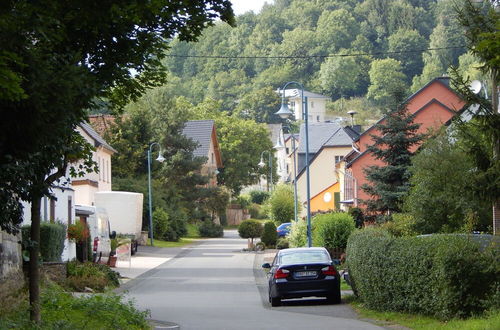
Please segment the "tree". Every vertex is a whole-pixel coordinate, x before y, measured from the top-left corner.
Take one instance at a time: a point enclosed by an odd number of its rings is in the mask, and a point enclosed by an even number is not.
[[[474,134],[468,134],[467,143],[467,151],[473,155],[476,167],[480,174],[479,180],[474,187],[482,190],[477,192],[493,203],[493,231],[497,236],[500,232],[500,191],[499,187],[500,159],[500,115],[498,111],[498,74],[500,66],[500,60],[498,55],[500,51],[500,14],[495,10],[499,7],[498,1],[483,1],[479,7],[468,0],[460,7],[456,7],[460,24],[464,27],[469,51],[483,62],[482,71],[489,76],[489,84],[491,88],[491,101],[470,91],[467,80],[462,78],[457,72],[454,76],[454,84],[468,105],[477,104],[477,110],[471,110],[475,107],[469,107],[475,120],[470,124],[476,126],[476,130],[491,143],[490,152],[481,147],[481,142],[476,140]],[[467,134],[467,129],[462,131]]]
[[[370,85],[368,89],[367,97],[373,100],[378,104],[382,106],[388,106],[393,97],[392,95],[397,92],[406,93],[407,88],[405,76],[402,71],[401,62],[390,58],[389,59],[375,60],[371,63],[371,67],[369,73],[370,81]]]
[[[366,204],[368,211],[390,215],[391,213],[400,211],[402,200],[407,193],[410,187],[409,180],[410,177],[409,168],[411,164],[412,148],[419,144],[423,137],[422,135],[417,133],[420,124],[413,122],[415,115],[408,113],[405,103],[401,105],[395,105],[396,109],[387,114],[384,120],[375,125],[375,127],[378,133],[371,135],[375,144],[370,145],[367,149],[377,159],[383,161],[384,165],[380,166],[372,165],[365,169],[365,175],[370,184],[363,185],[362,188],[372,199],[362,201]],[[402,99],[401,93],[393,95],[393,103]]]
[[[294,192],[292,186],[284,184],[280,184],[276,186],[268,200],[266,202],[269,206],[270,218],[274,221],[281,224],[281,223],[290,222],[294,217]]]
[[[279,95],[273,88],[268,86],[260,89],[254,90],[244,94],[237,106],[235,112],[238,117],[245,119],[252,120],[258,123],[277,123],[281,122],[280,118],[274,114],[280,106],[281,102]]]
[[[404,202],[404,209],[410,213],[415,219],[413,226],[419,233],[453,232],[465,229],[466,219],[477,220],[472,229],[486,231],[491,214],[488,201],[476,195],[471,188],[464,189],[464,187],[473,187],[475,178],[474,165],[470,154],[466,153],[460,146],[460,141],[453,142],[448,133],[444,131],[426,142],[412,160],[410,171],[412,175],[410,180],[411,188]]]
[[[147,88],[163,80],[163,70],[160,61],[168,47],[166,41],[177,35],[181,40],[194,41],[205,27],[218,18],[233,24],[233,17],[230,2],[225,0],[210,0],[185,3],[162,3],[154,2],[119,5],[113,1],[80,1],[70,3],[50,0],[35,2],[13,1],[3,4],[0,13],[0,42],[2,46],[0,66],[7,79],[0,80],[1,124],[2,138],[0,142],[0,194],[3,207],[0,222],[2,228],[15,229],[21,215],[19,198],[32,202],[32,247],[30,253],[30,290],[31,320],[40,323],[38,278],[38,252],[40,213],[40,198],[50,195],[50,188],[54,181],[64,174],[69,162],[90,155],[90,150],[76,134],[75,126],[85,119],[87,109],[94,107],[96,97],[107,96],[112,104],[120,106],[137,97]]]
[[[411,81],[412,77],[419,73],[423,65],[422,54],[417,51],[427,48],[427,41],[415,30],[409,30],[401,29],[392,34],[388,39],[388,51],[394,53],[389,55],[402,63],[403,72],[406,76],[406,81]],[[407,51],[415,51],[414,53]]]
[[[249,247],[253,247],[253,242],[254,238],[257,238],[261,236],[263,232],[263,227],[262,225],[259,221],[251,219],[249,220],[244,220],[238,227],[238,232],[240,237],[243,238],[247,238],[251,239],[251,244],[250,242]]]

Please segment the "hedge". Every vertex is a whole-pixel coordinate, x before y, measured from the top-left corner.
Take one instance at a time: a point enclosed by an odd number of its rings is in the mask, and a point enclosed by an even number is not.
[[[498,308],[498,300],[500,284],[500,249],[498,242],[482,249],[477,242],[466,235],[434,235],[423,237],[393,237],[387,232],[373,227],[352,234],[348,241],[347,250],[347,264],[352,285],[355,292],[369,308],[384,311],[396,311],[428,315],[443,319],[467,317],[484,311],[489,308]]]
[[[41,222],[40,227],[40,252],[43,262],[60,262],[63,250],[64,250],[64,241],[66,237],[66,225],[59,223]],[[23,246],[26,247],[30,246],[29,242],[31,235],[30,236],[31,226],[27,225],[22,227],[22,232]]]
[[[261,237],[261,241],[268,247],[274,247],[276,244],[278,236],[277,235],[277,228],[273,221],[268,221],[264,224],[263,233]]]
[[[313,246],[322,246],[329,250],[338,249],[345,249],[346,247],[348,238],[355,229],[355,223],[353,217],[346,213],[335,212],[331,213],[316,215],[313,219]]]

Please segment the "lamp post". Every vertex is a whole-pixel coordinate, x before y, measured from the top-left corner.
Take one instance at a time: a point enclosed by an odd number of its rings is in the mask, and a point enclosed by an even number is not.
[[[312,247],[311,226],[310,197],[310,180],[309,157],[308,116],[307,97],[304,97],[304,89],[302,84],[298,82],[288,82],[284,85],[282,89],[283,93],[281,106],[279,110],[276,114],[285,119],[289,118],[293,114],[290,110],[285,100],[285,93],[286,87],[292,84],[298,85],[301,90],[301,98],[302,112],[305,122],[305,141],[306,153],[305,157],[306,177],[306,191],[307,223],[307,233],[308,247]]]
[[[272,155],[268,150],[264,150],[261,154],[260,159],[258,166],[262,168],[266,165],[265,164],[263,160],[263,155],[264,153],[268,153],[269,162],[270,174],[270,184],[268,180],[268,191],[272,191],[273,178]]]
[[[297,178],[296,167],[296,139],[294,135],[291,131],[291,130],[290,126],[284,125],[283,124],[283,128],[287,128],[290,134],[292,141],[293,164],[294,176],[294,221],[297,222],[298,220],[298,202],[297,187],[296,176]],[[286,148],[281,142],[279,139],[277,144],[274,148],[277,150],[281,150],[285,148]]]
[[[156,160],[162,163],[166,159],[162,156],[161,152],[161,148],[159,144],[160,143],[154,142],[149,145],[149,147],[147,156],[148,160],[148,186],[149,218],[149,231],[151,246],[153,246],[153,231],[152,210],[152,198],[151,177],[151,157],[152,147],[156,145],[159,147],[159,154]]]

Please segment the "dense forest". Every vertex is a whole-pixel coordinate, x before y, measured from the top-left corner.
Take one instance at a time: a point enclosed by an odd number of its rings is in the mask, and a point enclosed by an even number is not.
[[[266,4],[258,15],[250,12],[237,17],[235,28],[221,22],[206,30],[198,43],[189,43],[173,40],[165,62],[169,73],[166,89],[170,97],[183,96],[195,105],[208,98],[222,102],[222,110],[259,122],[271,122],[279,120],[263,113],[268,102],[275,102],[270,94],[286,82],[293,80],[302,82],[308,90],[329,95],[334,101],[342,98],[342,104],[358,108],[383,109],[387,104],[387,90],[394,86],[402,87],[408,96],[434,78],[446,74],[451,66],[457,66],[467,71],[476,60],[466,52],[464,34],[456,18],[454,6],[461,0],[275,0],[273,4]],[[470,76],[478,75],[477,70],[472,70]],[[339,109],[333,102],[329,109]]]

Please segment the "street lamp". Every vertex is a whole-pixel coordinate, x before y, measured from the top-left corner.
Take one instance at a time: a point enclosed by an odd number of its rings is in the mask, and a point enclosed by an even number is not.
[[[161,146],[156,142],[154,142],[149,145],[149,147],[147,156],[148,160],[148,180],[149,212],[149,231],[151,246],[153,246],[153,231],[152,210],[152,198],[151,177],[151,157],[152,147],[156,145],[159,147],[159,154],[156,160],[162,163],[166,159],[162,156],[161,151]]]
[[[287,128],[290,134],[292,141],[293,164],[294,176],[294,221],[297,222],[298,220],[298,203],[297,186],[296,177],[297,179],[296,156],[296,140],[295,136],[292,132],[290,126],[284,125],[283,124],[283,128]],[[277,144],[274,148],[278,150],[285,148],[286,147],[282,145],[279,140]]]
[[[273,170],[272,163],[272,154],[268,150],[264,150],[261,154],[260,159],[258,166],[262,168],[266,165],[265,164],[263,160],[263,155],[264,153],[268,153],[269,162],[270,174],[270,185],[268,180],[268,191],[272,191],[273,178],[272,174]]]
[[[306,153],[305,157],[306,177],[306,195],[307,201],[306,200],[307,214],[307,233],[308,247],[312,247],[311,226],[310,197],[310,180],[309,157],[309,148],[308,125],[308,118],[307,97],[304,97],[304,89],[302,84],[298,82],[287,82],[283,87],[282,102],[279,111],[275,114],[280,116],[281,118],[286,119],[294,114],[289,110],[286,100],[285,102],[285,93],[287,85],[295,84],[299,86],[301,90],[301,96],[302,112],[305,122],[305,141]]]

